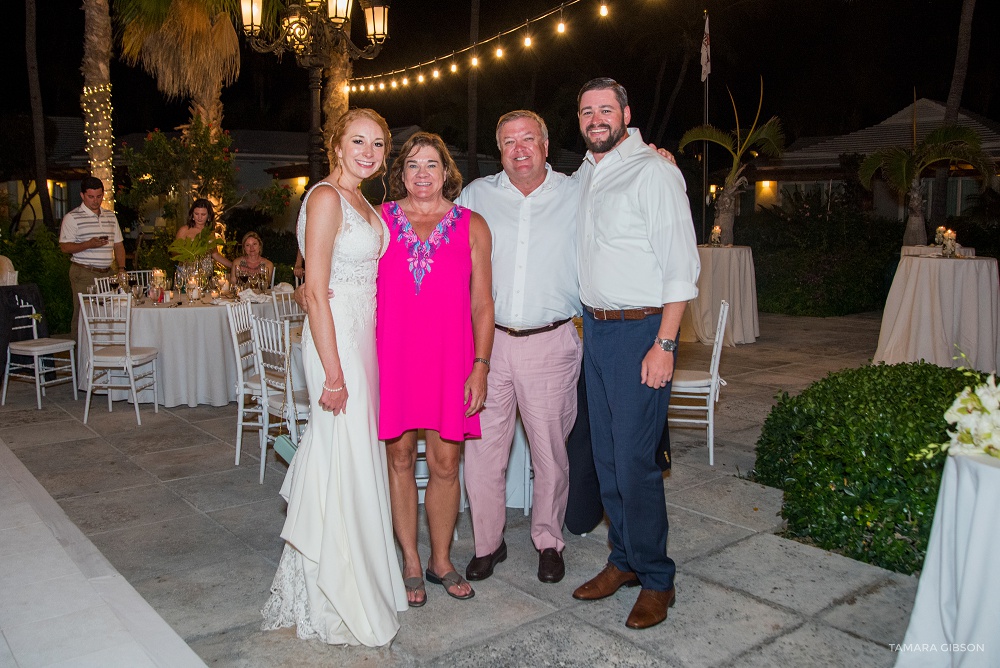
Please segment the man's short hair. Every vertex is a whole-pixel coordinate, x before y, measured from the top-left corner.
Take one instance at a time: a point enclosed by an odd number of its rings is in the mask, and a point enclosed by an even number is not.
[[[577,102],[578,111],[584,93],[593,90],[613,90],[622,111],[628,106],[627,92],[624,87],[613,79],[606,77],[600,77],[591,80],[584,84],[578,95]]]
[[[529,110],[514,110],[501,116],[497,123],[496,132],[496,139],[498,147],[502,150],[500,139],[501,128],[508,123],[523,118],[531,119],[537,123],[541,130],[541,137],[543,141],[548,141],[548,131],[545,123],[541,116],[534,112]]]
[[[81,194],[87,191],[87,190],[96,189],[104,190],[103,182],[98,178],[91,176],[86,176],[81,181],[80,189]]]

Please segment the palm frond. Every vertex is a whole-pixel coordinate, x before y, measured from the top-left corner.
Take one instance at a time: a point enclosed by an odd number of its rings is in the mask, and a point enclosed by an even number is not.
[[[898,147],[888,147],[877,150],[868,156],[862,163],[859,169],[859,181],[867,188],[871,189],[871,183],[876,174],[882,174],[882,176],[892,188],[900,192],[904,192],[908,189],[910,178],[901,175],[901,170],[905,171],[906,162],[911,153],[909,150]],[[902,176],[898,180],[889,178],[890,173]]]
[[[769,157],[778,157],[783,152],[785,139],[782,127],[778,117],[772,117],[764,124],[753,129],[745,141],[745,148],[756,147],[759,153]]]
[[[679,148],[682,151],[687,144],[694,142],[706,141],[721,146],[735,156],[735,150],[736,146],[735,141],[732,135],[712,125],[703,125],[692,128],[685,132],[680,141]]]

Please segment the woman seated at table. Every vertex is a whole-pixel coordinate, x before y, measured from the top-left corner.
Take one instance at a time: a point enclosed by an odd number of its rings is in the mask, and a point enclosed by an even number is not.
[[[425,574],[429,582],[443,585],[449,596],[465,600],[475,595],[470,585],[457,573],[449,553],[460,499],[459,468],[463,440],[480,438],[480,412],[485,401],[494,327],[491,269],[491,235],[483,217],[452,202],[461,189],[461,176],[441,137],[420,131],[407,140],[389,172],[389,188],[394,201],[383,204],[380,212],[389,229],[388,248],[380,260],[377,281],[376,337],[380,376],[379,438],[386,442],[393,525],[403,553],[403,574],[410,606],[420,607],[427,601],[417,544],[418,492],[414,476],[418,429],[424,429],[429,480],[425,496],[431,548]]]
[[[208,199],[200,198],[194,201],[189,210],[186,224],[178,229],[175,239],[193,239],[203,232],[206,226],[213,228],[215,221],[214,205]],[[233,262],[224,256],[217,247],[210,254],[211,259],[228,268],[232,268]],[[202,267],[210,273],[214,273],[214,264],[210,267]],[[216,232],[217,237],[221,235]]]
[[[232,269],[231,282],[239,288],[247,287],[254,283],[258,289],[264,289],[270,287],[270,279],[273,274],[274,266],[272,262],[262,257],[263,245],[261,238],[256,232],[251,231],[244,235],[241,243],[243,255],[234,260]]]

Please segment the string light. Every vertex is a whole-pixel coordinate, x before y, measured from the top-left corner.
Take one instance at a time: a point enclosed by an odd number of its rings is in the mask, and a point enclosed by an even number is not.
[[[480,66],[480,60],[477,53],[480,47],[486,46],[493,41],[496,45],[493,50],[496,59],[504,58],[504,48],[500,42],[504,37],[524,31],[522,38],[525,48],[533,48],[534,42],[531,33],[531,24],[558,14],[558,22],[556,26],[556,32],[561,35],[567,33],[567,25],[564,15],[564,10],[584,0],[567,0],[546,12],[486,39],[471,44],[465,48],[405,67],[375,75],[355,77],[351,80],[360,83],[359,91],[364,92],[367,84],[368,90],[374,89],[368,82],[385,80],[408,71],[427,71],[433,67],[431,76],[435,79],[439,78],[440,69],[436,65],[442,61],[450,63],[448,67],[453,74],[458,72],[456,57],[468,52],[470,66],[476,68]],[[598,12],[601,17],[608,17],[610,12],[608,1],[601,1],[598,7]],[[420,72],[417,79],[418,83],[425,82],[425,76]],[[405,87],[409,82],[404,76],[400,84]]]
[[[385,86],[384,82],[380,82],[378,86],[379,90],[385,90]]]
[[[408,78],[407,77],[403,77],[402,80],[402,85],[404,86],[408,86],[409,82]]]
[[[84,129],[86,140],[85,146],[90,159],[90,172],[105,182],[104,202],[113,208],[114,202],[114,191],[112,178],[113,134],[111,125],[113,110],[111,102],[111,83],[94,86],[84,86],[81,97],[81,107],[84,119]]]
[[[390,86],[392,89],[396,89],[398,85],[396,80],[394,79],[393,79],[390,84]]]

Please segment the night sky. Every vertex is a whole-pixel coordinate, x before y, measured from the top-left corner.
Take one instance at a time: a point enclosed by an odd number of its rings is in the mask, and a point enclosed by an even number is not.
[[[732,89],[744,124],[755,111],[761,76],[764,83],[764,117],[779,115],[790,138],[844,133],[876,123],[910,103],[914,94],[944,101],[951,80],[961,0],[743,0],[614,0],[608,19],[597,19],[597,0],[585,0],[565,10],[570,32],[556,40],[553,18],[533,28],[535,48],[525,55],[518,36],[504,40],[508,55],[500,65],[487,55],[480,76],[480,124],[489,136],[500,112],[527,106],[544,114],[555,144],[580,149],[573,114],[576,90],[593,76],[613,76],[628,88],[634,124],[644,128],[652,117],[658,127],[667,97],[677,81],[685,36],[700,42],[703,7],[710,10],[713,71],[710,80],[710,121],[728,129],[734,123],[726,88]],[[306,75],[288,54],[280,65],[274,56],[244,51],[240,81],[223,92],[226,128],[305,130],[308,122]],[[390,38],[377,60],[356,62],[355,75],[377,74],[469,45],[469,0],[393,0],[390,12]],[[48,115],[79,115],[83,17],[79,0],[37,0],[39,16],[39,54],[45,110]],[[351,105],[375,107],[393,127],[419,123],[461,145],[465,138],[466,78],[443,73],[444,81],[405,93],[353,95]],[[116,136],[156,128],[169,129],[187,120],[187,102],[164,100],[147,74],[116,61],[112,68]],[[1000,1],[978,0],[963,107],[1000,122],[1000,42],[992,35],[1000,25]],[[9,90],[3,114],[28,112],[23,35],[23,4],[11,2],[12,37],[3,44],[4,79]],[[682,131],[702,121],[702,89],[698,54],[694,52],[664,136],[664,146],[675,144]],[[481,40],[558,6],[557,0],[481,1]],[[655,82],[662,66],[664,83],[659,104],[653,109]],[[360,12],[356,7],[356,41],[363,40]]]

